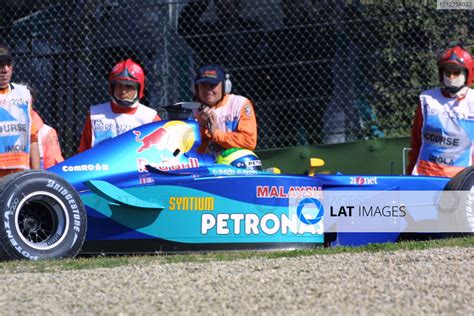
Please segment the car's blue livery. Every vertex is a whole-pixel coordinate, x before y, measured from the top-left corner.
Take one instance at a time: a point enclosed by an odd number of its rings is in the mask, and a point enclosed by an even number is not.
[[[393,242],[400,238],[400,233],[324,233],[324,218],[317,214],[307,215],[306,206],[315,210],[322,193],[334,190],[423,190],[442,191],[450,179],[422,177],[357,175],[284,175],[261,171],[240,169],[215,163],[211,156],[196,153],[200,142],[199,126],[194,120],[156,122],[139,127],[73,157],[49,169],[72,185],[79,194],[86,211],[87,219],[67,210],[68,204],[80,204],[75,198],[67,199],[71,190],[64,182],[61,187],[59,178],[50,178],[21,193],[4,198],[9,201],[17,199],[22,206],[29,203],[42,211],[44,219],[38,218],[32,210],[13,209],[18,206],[8,202],[2,207],[13,210],[5,213],[6,222],[3,239],[0,227],[0,244],[4,244],[3,257],[49,258],[75,255],[76,251],[54,252],[62,234],[74,232],[70,247],[88,253],[124,253],[226,249],[281,249],[306,248],[324,245],[358,245],[373,242]],[[18,180],[9,179],[5,185],[12,188]],[[83,246],[76,246],[82,235],[86,234]],[[39,227],[54,227],[44,230],[43,236],[37,233]],[[24,195],[32,196],[31,201],[24,201]],[[34,176],[40,179],[46,172]],[[437,216],[435,211],[426,217]],[[42,191],[42,185],[49,188]],[[64,195],[56,197],[56,192]],[[14,227],[12,221],[18,222]]]

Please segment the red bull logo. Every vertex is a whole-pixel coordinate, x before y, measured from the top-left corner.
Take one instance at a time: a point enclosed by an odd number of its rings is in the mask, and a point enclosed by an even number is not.
[[[136,135],[135,140],[139,143],[141,143],[141,145],[137,150],[138,153],[151,148],[154,146],[159,147],[162,142],[167,134],[168,133],[166,129],[162,127],[160,127],[142,138],[140,138],[142,132],[138,131],[134,131],[132,132]]]

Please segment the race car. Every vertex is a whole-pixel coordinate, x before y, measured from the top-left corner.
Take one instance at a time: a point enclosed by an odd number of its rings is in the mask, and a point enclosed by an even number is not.
[[[470,167],[453,179],[432,177],[353,175],[320,175],[311,170],[310,175],[286,175],[263,170],[257,162],[250,160],[237,165],[217,163],[210,155],[197,153],[201,141],[198,124],[193,120],[173,120],[156,122],[141,126],[68,159],[46,171],[25,171],[5,177],[0,182],[0,203],[3,214],[0,229],[0,259],[44,259],[73,257],[79,254],[126,254],[195,251],[259,249],[298,249],[339,245],[361,245],[376,242],[394,242],[420,223],[439,223],[441,217],[437,203],[421,203],[424,210],[415,214],[408,210],[417,203],[425,192],[466,191],[468,195],[456,200],[463,211],[455,220],[465,226],[460,232],[472,232],[473,201],[470,197],[474,183],[474,171]],[[375,192],[377,196],[387,193],[415,192],[415,202],[393,201],[394,197],[390,196],[389,208],[358,204],[359,214],[362,209],[363,225],[354,225],[356,206],[350,199],[369,194],[363,201],[369,201]],[[313,169],[322,162],[317,159],[311,159]],[[433,226],[420,232],[433,232]]]

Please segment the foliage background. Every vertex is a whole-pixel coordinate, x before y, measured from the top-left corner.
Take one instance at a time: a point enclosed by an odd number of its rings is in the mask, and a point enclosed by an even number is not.
[[[131,57],[141,63],[148,75],[144,103],[159,110],[164,119],[175,117],[177,113],[169,113],[163,108],[173,103],[192,99],[191,85],[195,67],[203,63],[217,63],[223,65],[231,75],[234,92],[251,98],[255,105],[259,126],[259,149],[335,143],[383,137],[408,136],[418,95],[421,91],[438,85],[436,61],[438,54],[454,41],[462,41],[470,50],[473,43],[473,14],[471,10],[436,10],[436,1],[416,1],[244,0],[197,0],[193,1],[149,0],[83,0],[61,1],[3,0],[0,9],[0,30],[3,38],[13,49],[15,56],[14,78],[16,82],[29,82],[38,92],[36,107],[46,122],[58,130],[64,154],[69,157],[76,152],[84,120],[90,106],[109,100],[107,77],[112,66],[122,58]]]

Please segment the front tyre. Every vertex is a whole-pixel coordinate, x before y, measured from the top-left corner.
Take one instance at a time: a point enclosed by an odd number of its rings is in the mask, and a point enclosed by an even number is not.
[[[87,227],[87,219],[85,209],[79,195],[71,185],[58,175],[47,171],[28,170],[7,176],[0,180],[0,210],[2,217],[0,224],[0,259],[6,260],[11,259],[28,259],[32,260],[74,257],[80,250],[85,238]]]

